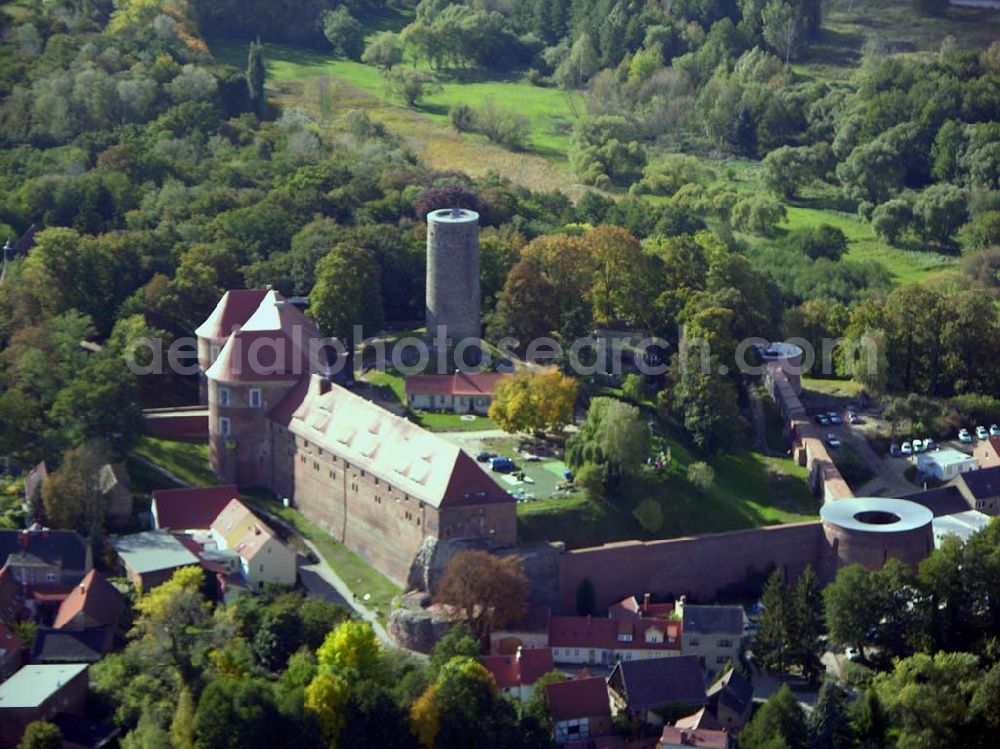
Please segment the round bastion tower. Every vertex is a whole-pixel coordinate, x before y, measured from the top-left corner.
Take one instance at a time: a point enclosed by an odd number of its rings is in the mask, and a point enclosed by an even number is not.
[[[453,346],[466,337],[479,339],[481,335],[481,310],[478,212],[455,208],[431,211],[427,216],[426,323],[429,336],[435,336],[442,325]]]

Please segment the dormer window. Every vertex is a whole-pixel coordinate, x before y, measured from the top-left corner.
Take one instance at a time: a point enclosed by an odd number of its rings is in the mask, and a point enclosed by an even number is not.
[[[220,407],[229,407],[230,403],[230,396],[229,389],[224,387],[220,387],[218,394],[218,402]]]
[[[249,404],[251,408],[260,408],[262,405],[262,391],[258,388],[249,389]]]
[[[632,642],[633,638],[631,634],[625,633],[620,633],[618,636],[618,642]]]

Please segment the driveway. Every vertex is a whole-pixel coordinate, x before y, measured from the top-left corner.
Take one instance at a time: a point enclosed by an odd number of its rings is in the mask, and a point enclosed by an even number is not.
[[[374,613],[358,599],[349,587],[325,561],[314,544],[308,540],[302,539],[319,561],[313,564],[299,566],[300,579],[310,594],[348,607],[354,610],[360,618],[370,623],[376,634],[386,647],[397,647]]]

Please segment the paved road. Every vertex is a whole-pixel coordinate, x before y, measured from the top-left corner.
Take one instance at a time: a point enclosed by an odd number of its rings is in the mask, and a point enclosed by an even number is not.
[[[388,647],[395,647],[395,645],[373,611],[367,608],[360,599],[356,598],[352,590],[323,558],[316,546],[310,541],[302,539],[319,561],[314,564],[303,565],[299,567],[300,578],[310,594],[341,604],[353,609],[362,619],[370,623],[380,640]]]

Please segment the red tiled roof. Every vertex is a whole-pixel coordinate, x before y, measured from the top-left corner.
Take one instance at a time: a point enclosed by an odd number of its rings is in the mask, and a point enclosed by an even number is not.
[[[275,291],[267,291],[254,312],[239,330],[229,335],[217,359],[207,371],[206,376],[216,381],[233,383],[273,381],[297,381],[319,367],[319,362],[311,362],[311,342],[318,338],[319,332],[314,322]]]
[[[545,700],[554,722],[586,718],[611,716],[610,701],[606,683],[603,677],[588,677],[545,685]]]
[[[552,655],[550,648],[523,648],[515,655],[499,655],[483,656],[483,665],[490,670],[500,688],[511,688],[523,685],[527,686],[533,684],[543,675],[553,670],[554,666]]]
[[[97,570],[91,570],[84,578],[60,604],[53,626],[58,629],[69,626],[77,615],[83,613],[90,621],[81,623],[81,627],[90,626],[103,626],[114,627],[118,622],[124,607],[124,601],[118,591]]]
[[[232,499],[238,497],[238,489],[234,484],[207,488],[186,488],[153,491],[152,498],[156,506],[157,528],[179,530],[208,529],[214,520]]]
[[[679,651],[681,646],[681,623],[677,621],[645,618],[635,619],[618,619],[587,617],[554,616],[550,618],[549,637],[549,646],[554,647],[588,648],[603,649],[633,649]],[[653,628],[663,631],[663,641],[659,643],[646,642],[646,633]],[[620,640],[620,636],[631,636],[631,640]]]
[[[471,396],[492,396],[496,386],[500,379],[507,376],[499,373],[465,373],[459,372],[449,375],[413,375],[405,377],[405,391],[407,395],[448,395]]]
[[[267,293],[267,289],[238,289],[227,291],[223,296],[209,317],[196,329],[195,334],[200,338],[225,339],[230,335],[236,327],[244,325],[257,309]]]
[[[635,619],[644,618],[666,619],[670,618],[674,611],[674,603],[640,603],[635,596],[629,596],[609,607],[609,618],[616,619]]]
[[[659,746],[678,746],[703,747],[707,749],[724,749],[728,748],[729,738],[727,732],[720,730],[682,728],[668,725],[664,727]]]

